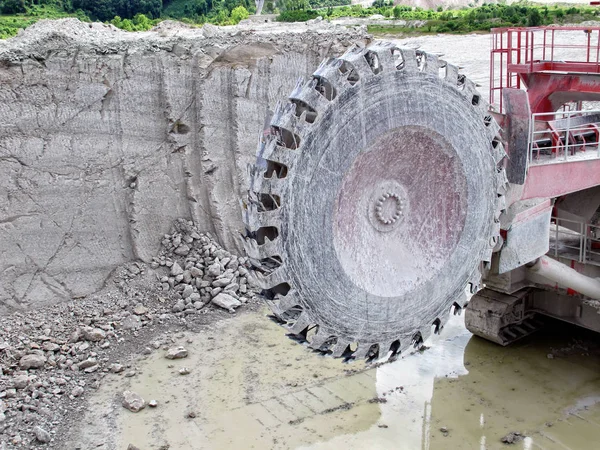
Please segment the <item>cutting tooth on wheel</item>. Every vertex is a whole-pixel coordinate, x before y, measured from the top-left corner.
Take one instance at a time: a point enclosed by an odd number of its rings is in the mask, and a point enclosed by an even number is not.
[[[309,347],[310,347],[315,350],[321,350],[329,338],[330,340],[330,336],[328,336],[323,333],[319,335],[318,332],[312,339],[310,343],[309,342]]]
[[[452,307],[463,308],[466,302],[465,288],[472,294],[481,288],[482,271],[489,268],[493,253],[501,246],[499,219],[505,208],[506,175],[502,164],[506,154],[498,135],[500,130],[474,83],[458,72],[457,67],[432,54],[379,41],[369,47],[352,46],[342,57],[326,59],[309,79],[299,79],[287,103],[279,104],[259,142],[256,163],[250,170],[250,187],[243,213],[247,231],[244,246],[257,271],[256,278],[271,309],[289,330],[307,341],[310,348],[339,357],[371,360],[401,353],[413,345],[420,346],[431,333],[442,330]]]
[[[289,331],[294,334],[300,334],[304,332],[311,324],[309,316],[304,312],[302,312],[292,325],[289,327]]]
[[[359,344],[357,349],[352,356],[357,360],[361,360],[365,359],[368,360],[377,359],[379,352],[379,348],[378,344],[364,342]]]
[[[350,342],[347,341],[343,339],[338,338],[337,342],[335,344],[331,349],[331,355],[335,358],[341,357],[344,356],[350,345]]]

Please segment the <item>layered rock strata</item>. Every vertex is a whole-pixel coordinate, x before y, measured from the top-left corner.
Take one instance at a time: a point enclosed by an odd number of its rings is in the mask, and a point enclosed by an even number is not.
[[[258,133],[264,123],[267,110],[292,90],[299,76],[310,74],[323,58],[367,37],[364,30],[339,28],[325,24],[277,24],[192,28],[166,21],[150,32],[128,34],[109,25],[82,23],[74,19],[39,22],[11,40],[0,42],[0,312],[85,296],[99,289],[114,268],[131,260],[151,261],[175,218],[192,219],[202,232],[210,232],[227,251],[239,252],[236,236],[242,228],[238,206],[246,187],[246,166],[253,160]]]

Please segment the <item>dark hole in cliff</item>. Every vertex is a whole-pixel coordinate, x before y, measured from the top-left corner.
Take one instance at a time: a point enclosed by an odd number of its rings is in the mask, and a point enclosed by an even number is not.
[[[344,61],[340,67],[339,70],[342,74],[346,74],[348,82],[352,85],[355,85],[360,79],[358,72],[355,69],[352,65],[346,61]]]
[[[306,122],[310,123],[314,123],[317,116],[317,112],[303,101],[293,99],[292,102],[296,105],[295,114],[297,117],[301,117],[304,112],[305,114],[305,118]]]
[[[336,91],[332,84],[328,81],[320,77],[314,77],[317,81],[315,89],[328,100],[332,100],[337,96]]]
[[[274,126],[273,129],[274,133],[277,137],[278,144],[289,149],[297,149],[300,144],[300,137],[289,130],[285,128],[279,127]]]
[[[268,160],[267,161],[267,166],[264,177],[267,178],[271,178],[274,174],[278,178],[286,178],[288,170],[286,166],[280,163]]]
[[[281,201],[280,196],[266,193],[262,193],[258,195],[258,200],[260,205],[259,207],[259,211],[271,211],[276,209],[280,207]]]
[[[187,125],[179,121],[178,121],[173,125],[173,129],[172,131],[177,134],[185,134],[189,133],[190,129],[191,128]]]
[[[268,226],[266,227],[262,227],[257,230],[253,232],[248,232],[248,236],[256,240],[259,245],[264,245],[267,239],[271,241],[277,238],[279,234],[277,228],[272,226]]]

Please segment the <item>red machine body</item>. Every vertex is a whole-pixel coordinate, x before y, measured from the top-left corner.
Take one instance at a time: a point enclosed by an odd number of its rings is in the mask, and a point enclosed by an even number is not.
[[[503,144],[507,153],[506,164],[508,186],[506,211],[500,218],[502,246],[495,254],[485,280],[486,288],[474,296],[467,311],[467,327],[476,334],[502,344],[507,344],[535,330],[540,316],[550,316],[600,331],[600,230],[600,27],[539,27],[535,28],[493,28],[491,35],[490,80],[490,111],[502,128]]]

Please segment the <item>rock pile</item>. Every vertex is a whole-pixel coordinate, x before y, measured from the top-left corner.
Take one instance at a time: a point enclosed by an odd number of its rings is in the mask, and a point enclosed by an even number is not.
[[[251,282],[247,257],[238,257],[221,248],[208,234],[200,233],[192,222],[181,219],[177,219],[170,234],[165,235],[162,241],[162,249],[158,257],[154,258],[151,265],[152,269],[166,268],[166,272],[160,279],[162,291],[169,292],[176,301],[172,308],[173,312],[180,314],[193,314],[205,307],[210,302],[231,312],[256,294]]]
[[[172,232],[163,239],[162,249],[149,267],[138,261],[117,268],[103,290],[90,296],[36,310],[16,312],[3,318],[0,326],[0,448],[29,448],[31,443],[61,448],[57,433],[61,425],[68,426],[69,415],[76,421],[90,390],[97,389],[107,374],[129,377],[138,373],[131,361],[135,358],[163,348],[166,357],[176,359],[188,356],[184,348],[172,345],[176,342],[157,338],[157,331],[192,326],[194,318],[201,325],[213,319],[206,313],[219,314],[222,307],[230,311],[255,297],[255,290],[251,286],[246,260],[224,251],[209,235],[200,233],[191,221],[179,220],[174,223]],[[121,399],[136,410],[142,403],[128,394]]]

